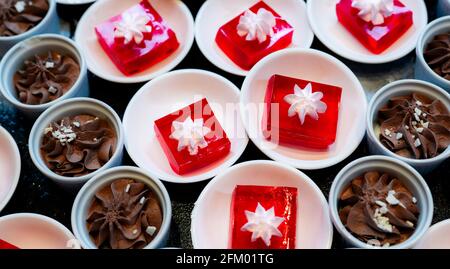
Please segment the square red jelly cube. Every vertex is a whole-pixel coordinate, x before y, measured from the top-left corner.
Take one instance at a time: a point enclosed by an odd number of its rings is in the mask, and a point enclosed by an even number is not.
[[[290,187],[256,186],[245,186],[237,185],[232,196],[230,226],[231,234],[230,247],[233,249],[295,249],[297,212],[297,189]]]
[[[0,239],[0,249],[17,249],[19,248],[5,241]]]
[[[262,125],[264,136],[270,141],[281,144],[320,149],[326,149],[335,142],[339,113],[339,109],[342,89],[340,87],[294,78],[278,75],[273,75],[270,79],[267,87],[265,99],[265,107]]]
[[[168,57],[179,47],[179,43],[175,34],[166,24],[162,18],[149,2],[144,0],[125,11],[122,14],[115,16],[95,27],[95,31],[99,42],[106,53],[122,73],[126,75],[131,75],[145,70]]]
[[[220,49],[235,63],[243,69],[248,70],[261,59],[271,53],[286,48],[291,44],[294,30],[293,27],[278,14],[268,5],[261,0],[249,9],[253,14],[249,13],[249,16],[252,16],[258,20],[257,16],[264,17],[270,20],[270,16],[273,16],[270,24],[266,27],[266,31],[268,31],[269,35],[262,35],[265,41],[259,40],[254,34],[255,40],[247,40],[248,35],[245,31],[238,34],[238,28],[241,18],[248,10],[242,13],[221,27],[217,33],[215,40]],[[251,31],[249,36],[252,36]],[[250,25],[250,28],[254,26]]]
[[[170,165],[175,172],[181,175],[194,171],[208,165],[225,157],[230,151],[231,143],[226,134],[205,98],[199,101],[155,121],[154,127],[158,139],[169,161]]]
[[[393,14],[384,18],[384,23],[376,25],[374,25],[372,21],[366,21],[358,15],[361,10],[351,6],[353,1],[354,0],[341,0],[336,6],[337,16],[340,23],[363,45],[369,50],[375,54],[379,54],[383,52],[396,42],[413,24],[413,12],[401,2],[397,0],[394,0]]]

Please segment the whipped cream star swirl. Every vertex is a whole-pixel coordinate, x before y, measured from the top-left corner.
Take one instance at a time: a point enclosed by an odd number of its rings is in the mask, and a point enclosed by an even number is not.
[[[380,25],[384,23],[385,19],[392,15],[394,8],[394,0],[353,0],[352,7],[360,10],[358,14],[364,21],[368,22],[372,22],[373,25]]]
[[[267,246],[270,246],[272,236],[282,237],[282,234],[278,228],[280,224],[284,222],[285,218],[275,216],[274,206],[267,211],[259,202],[254,213],[253,212],[246,210],[245,213],[248,222],[241,227],[241,231],[247,231],[252,233],[251,241],[253,242],[260,238],[262,239]]]
[[[174,121],[172,124],[173,130],[170,136],[173,139],[178,140],[178,146],[177,150],[181,151],[186,148],[189,150],[190,155],[197,155],[199,148],[204,148],[208,146],[208,143],[205,138],[206,135],[211,132],[210,128],[204,126],[203,119],[195,119],[193,122],[190,116],[184,122]]]
[[[250,10],[247,10],[240,18],[239,23],[237,27],[237,31],[238,35],[242,37],[246,36],[246,41],[252,41],[257,39],[259,43],[263,43],[267,40],[267,36],[272,37],[274,34],[273,27],[277,26],[276,25],[276,20],[274,15],[269,11],[261,7],[256,14]]]
[[[288,116],[293,118],[297,113],[301,123],[303,126],[306,116],[308,115],[316,120],[320,119],[318,113],[323,113],[327,110],[327,106],[324,102],[320,101],[323,97],[323,93],[319,91],[312,93],[312,87],[311,83],[307,83],[309,84],[302,90],[298,85],[295,85],[294,90],[294,94],[289,94],[284,97],[284,100],[291,105],[288,111]]]
[[[135,13],[123,13],[121,21],[116,23],[115,27],[114,36],[119,38],[124,37],[124,45],[129,44],[133,39],[138,46],[144,39],[144,33],[151,33],[153,29],[151,25],[147,25],[150,21],[149,17],[143,14]]]

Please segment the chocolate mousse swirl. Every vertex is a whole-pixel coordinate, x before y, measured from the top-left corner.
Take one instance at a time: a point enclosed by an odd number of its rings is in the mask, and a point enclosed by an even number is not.
[[[450,33],[446,33],[444,34],[440,34],[435,36],[432,41],[428,44],[424,52],[424,56],[425,60],[430,67],[432,69],[440,76],[450,81]]]
[[[119,249],[132,249],[143,248],[149,244],[158,233],[161,227],[163,218],[160,204],[154,191],[149,188],[144,184],[130,179],[119,179],[101,189],[96,193],[87,217],[87,228],[94,242],[98,248]]]
[[[12,36],[24,33],[32,28],[42,21],[49,9],[49,4],[47,0],[0,0],[0,36]]]
[[[23,103],[31,105],[36,105],[50,102],[60,97],[72,88],[80,74],[80,68],[78,63],[71,57],[67,55],[63,55],[55,51],[50,51],[45,55],[35,55],[34,59],[25,61],[22,69],[16,72],[13,79],[18,98]]]
[[[394,97],[389,101],[387,105],[380,110],[378,116],[381,129],[380,138],[381,143],[391,151],[403,157],[418,159],[423,159],[432,158],[443,152],[450,145],[450,115],[445,105],[439,100],[434,100],[421,94],[415,93],[410,95]]]
[[[382,174],[374,170],[352,180],[350,185],[343,192],[340,197],[339,210],[340,219],[345,226],[355,237],[368,244],[376,246],[385,247],[403,242],[408,239],[415,230],[419,214],[419,210],[416,205],[417,201],[410,191],[396,178],[386,173]]]
[[[115,151],[117,137],[115,132],[108,121],[91,115],[79,115],[72,117],[65,117],[60,121],[51,123],[44,131],[44,135],[41,144],[41,155],[48,168],[57,174],[69,177],[76,177],[88,174],[95,171],[100,168],[109,161]]]

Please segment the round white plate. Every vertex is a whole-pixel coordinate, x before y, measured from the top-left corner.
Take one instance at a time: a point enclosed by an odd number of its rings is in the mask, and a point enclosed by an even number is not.
[[[414,248],[419,249],[450,249],[450,219],[448,219],[437,223],[430,227],[421,240]]]
[[[199,249],[211,248],[216,249],[224,249],[228,248],[230,224],[230,206],[234,189],[238,185],[281,186],[296,187],[298,191],[296,233],[296,248],[307,249],[325,249],[331,247],[333,236],[333,228],[330,218],[328,205],[323,194],[316,184],[305,174],[291,167],[271,161],[251,161],[236,165],[214,178],[205,188],[200,195],[195,205],[192,215],[191,234],[194,248]]]
[[[310,49],[287,49],[268,56],[254,66],[244,81],[241,92],[241,115],[249,137],[260,150],[272,159],[302,169],[319,169],[329,167],[340,162],[350,155],[359,145],[365,134],[365,118],[367,107],[367,100],[362,86],[357,78],[349,68],[337,59],[323,52]],[[340,105],[336,141],[328,150],[319,150],[292,148],[275,144],[266,140],[263,135],[261,126],[264,107],[264,100],[268,81],[273,74],[278,74],[342,87],[341,103]]]
[[[125,146],[130,156],[136,164],[162,180],[177,183],[190,183],[210,179],[236,162],[246,148],[248,141],[239,113],[239,90],[235,85],[226,79],[212,72],[200,70],[191,69],[174,71],[161,76],[149,82],[140,89],[131,100],[125,112],[123,121],[125,132]],[[204,98],[206,97],[213,111],[231,142],[231,152],[224,158],[192,173],[181,176],[173,171],[154,132],[154,121]]]
[[[68,5],[79,5],[91,3],[96,1],[98,0],[57,0],[55,1],[59,4]]]
[[[151,4],[169,26],[175,33],[180,44],[179,48],[167,58],[146,70],[131,76],[127,76],[120,72],[101,47],[96,36],[94,28],[95,26],[124,11],[130,7],[140,2],[140,0],[99,0],[94,3],[84,14],[78,24],[75,36],[75,40],[84,54],[87,64],[89,70],[96,75],[106,80],[119,83],[135,83],[147,81],[155,77],[171,70],[177,66],[185,57],[189,51],[193,43],[194,37],[194,23],[192,15],[184,3],[179,0],[148,0]]]
[[[246,76],[248,71],[243,69],[238,66],[227,57],[217,45],[215,41],[216,34],[220,27],[261,0],[208,0],[203,5],[196,16],[195,31],[196,41],[200,49],[207,59],[219,68],[235,75]],[[270,6],[282,17],[295,28],[291,47],[309,48],[313,41],[314,35],[307,18],[306,6],[304,1],[294,0],[264,0]]]
[[[390,62],[401,58],[411,52],[416,46],[420,34],[427,24],[428,18],[426,5],[423,0],[400,0],[413,11],[413,16],[414,24],[400,39],[384,52],[380,54],[374,54],[367,49],[349,32],[338,21],[335,7],[339,0],[308,0],[307,3],[308,16],[310,24],[315,34],[322,43],[338,55],[356,62],[371,64],[377,64]]]
[[[17,186],[19,180],[21,168],[21,160],[19,151],[16,143],[12,136],[0,125],[0,212],[4,208],[11,198]]]

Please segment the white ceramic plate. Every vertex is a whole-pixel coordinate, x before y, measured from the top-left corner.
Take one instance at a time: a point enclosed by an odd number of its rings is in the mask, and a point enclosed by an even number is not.
[[[298,207],[296,229],[296,247],[303,249],[325,249],[331,247],[333,236],[333,228],[329,214],[328,205],[323,194],[316,184],[307,176],[298,170],[282,164],[271,161],[251,161],[236,165],[214,178],[205,188],[200,195],[195,205],[192,215],[191,233],[194,248],[199,249],[209,248],[218,249],[224,249],[228,247],[230,223],[230,208],[232,193],[236,185],[284,186],[298,188]]]
[[[17,186],[19,180],[21,168],[21,160],[19,151],[16,143],[12,136],[0,125],[0,212],[4,208],[11,198]]]
[[[247,75],[248,71],[241,68],[229,59],[216,44],[215,39],[216,34],[220,27],[261,0],[208,0],[203,4],[196,17],[195,31],[196,41],[200,49],[207,59],[219,68],[230,73],[242,76]],[[307,18],[306,6],[304,1],[294,0],[265,0],[265,2],[275,10],[282,17],[287,20],[287,22],[293,26],[295,30],[291,47],[309,48],[313,41],[314,35]]]
[[[273,160],[288,164],[301,169],[319,169],[329,167],[342,161],[354,151],[360,143],[365,133],[365,118],[367,107],[367,100],[362,86],[351,70],[336,58],[320,51],[309,49],[287,49],[267,56],[252,69],[244,81],[241,92],[241,115],[249,137],[260,150]],[[337,132],[336,141],[328,150],[322,151],[293,148],[278,145],[268,141],[263,137],[261,125],[264,107],[264,99],[268,80],[273,74],[278,74],[342,87],[342,93]]]
[[[83,15],[77,27],[75,35],[75,39],[85,56],[88,68],[94,74],[106,80],[119,83],[135,83],[147,81],[157,76],[167,72],[174,68],[183,60],[189,51],[193,43],[194,37],[194,23],[192,15],[184,3],[179,0],[148,0],[151,4],[173,30],[181,46],[172,54],[168,58],[144,71],[130,76],[126,76],[121,73],[103,50],[98,41],[95,32],[94,27],[99,24],[120,13],[132,6],[139,3],[141,0],[122,0],[118,1],[112,0],[98,0]]]
[[[28,213],[19,213],[0,217],[0,239],[4,240],[16,246],[21,249],[66,249],[71,248],[76,249],[80,248],[79,244],[75,239],[72,233],[63,225],[55,220],[43,215]]]
[[[308,0],[307,3],[308,16],[310,24],[315,34],[323,44],[338,55],[356,62],[371,64],[377,64],[390,62],[401,58],[411,52],[416,46],[420,34],[427,24],[428,18],[426,6],[423,0],[400,0],[413,11],[413,15],[414,25],[393,45],[381,54],[373,54],[367,49],[349,32],[338,22],[335,6],[340,0]]]
[[[171,72],[154,79],[142,87],[131,100],[126,110],[123,121],[125,132],[125,146],[130,156],[138,166],[148,171],[163,180],[176,183],[190,183],[210,179],[236,162],[243,152],[249,141],[239,115],[239,90],[234,84],[222,77],[212,72],[191,69],[193,70],[180,70]],[[205,96],[231,142],[231,153],[223,159],[194,172],[181,176],[177,174],[172,170],[159,142],[156,137],[154,130],[154,121],[162,117],[200,100]]]
[[[448,219],[437,223],[430,227],[421,240],[414,248],[419,249],[450,249],[450,219]]]

